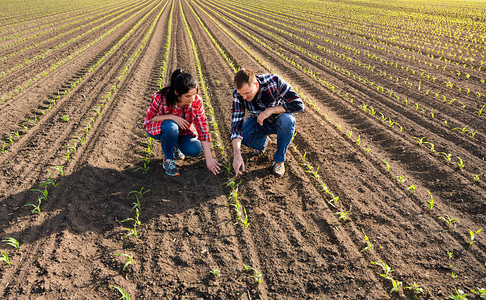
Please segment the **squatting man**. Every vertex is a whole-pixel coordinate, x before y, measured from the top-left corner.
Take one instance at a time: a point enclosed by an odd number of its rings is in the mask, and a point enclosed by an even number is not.
[[[235,88],[233,92],[231,137],[234,157],[233,166],[237,177],[245,171],[245,165],[241,153],[241,144],[256,149],[255,154],[264,153],[271,141],[269,134],[277,134],[277,149],[274,155],[273,172],[276,176],[282,176],[285,172],[284,162],[286,152],[294,134],[296,121],[294,114],[304,110],[304,103],[290,85],[275,74],[268,74],[256,75],[251,69],[243,68],[235,74],[234,79]],[[245,111],[249,111],[249,117],[244,120]]]

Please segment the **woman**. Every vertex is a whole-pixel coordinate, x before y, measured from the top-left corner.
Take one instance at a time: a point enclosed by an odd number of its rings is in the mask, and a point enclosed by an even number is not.
[[[210,149],[210,136],[208,130],[207,122],[203,107],[202,99],[198,94],[198,88],[196,80],[189,73],[184,73],[180,68],[172,72],[170,86],[164,88],[153,95],[150,105],[147,109],[144,121],[144,127],[150,137],[160,140],[165,159],[164,158],[163,167],[169,176],[175,176],[179,175],[175,162],[176,159],[183,159],[185,155],[193,157],[197,157],[203,148],[208,169],[215,175],[219,173],[221,166],[219,162],[212,157]]]

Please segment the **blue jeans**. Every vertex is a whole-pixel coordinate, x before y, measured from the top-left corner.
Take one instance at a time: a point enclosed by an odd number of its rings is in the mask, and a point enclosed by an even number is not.
[[[169,120],[164,120],[161,125],[161,134],[157,135],[152,135],[148,133],[148,135],[152,138],[160,141],[162,149],[165,159],[174,159],[174,148],[177,146],[185,156],[197,157],[202,151],[201,142],[196,138],[191,135],[179,135],[179,127],[175,121]]]
[[[274,155],[274,161],[278,163],[285,161],[285,155],[295,131],[295,116],[291,113],[282,113],[275,122],[264,121],[262,126],[258,124],[256,118],[248,117],[244,122],[242,126],[242,133],[243,137],[242,144],[258,150],[263,150],[267,135],[273,134],[277,134],[277,149]]]

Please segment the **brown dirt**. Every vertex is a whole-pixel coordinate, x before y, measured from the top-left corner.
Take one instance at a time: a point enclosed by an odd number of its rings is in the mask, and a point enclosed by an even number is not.
[[[137,299],[412,299],[411,293],[402,287],[398,293],[390,294],[391,282],[379,276],[380,268],[369,263],[383,260],[395,270],[390,276],[408,286],[415,282],[425,289],[420,299],[446,299],[456,288],[466,291],[486,287],[484,231],[479,234],[475,243],[469,246],[469,231],[486,227],[484,199],[486,195],[484,176],[477,182],[472,178],[485,170],[484,120],[474,115],[475,98],[445,89],[443,85],[424,80],[424,85],[447,96],[461,98],[467,109],[441,103],[376,72],[371,72],[269,27],[258,31],[250,25],[261,26],[261,20],[274,26],[388,72],[417,82],[421,76],[401,73],[394,68],[338,46],[343,42],[361,51],[378,51],[370,46],[312,30],[334,41],[334,45],[281,25],[300,26],[250,3],[200,0],[181,3],[197,47],[202,70],[224,145],[230,153],[231,97],[233,72],[195,16],[199,17],[237,67],[250,67],[258,73],[270,72],[233,39],[228,32],[320,107],[320,113],[307,105],[306,111],[297,115],[297,134],[287,156],[285,177],[277,178],[270,173],[275,142],[264,156],[249,157],[250,149],[244,148],[247,172],[238,179],[240,200],[249,215],[250,227],[244,230],[228,204],[229,190],[225,185],[227,174],[211,175],[202,157],[190,158],[180,163],[181,175],[172,179],[163,173],[161,148],[155,142],[147,174],[141,171],[148,139],[141,125],[151,94],[157,90],[164,55],[170,9],[173,5],[172,40],[166,76],[177,66],[197,75],[194,55],[178,2],[169,0],[150,39],[99,116],[92,110],[115,82],[166,1],[144,1],[135,18],[82,54],[0,106],[0,133],[7,150],[0,157],[0,238],[15,237],[22,245],[19,252],[2,243],[0,247],[13,263],[9,266],[0,261],[0,296],[5,299],[115,299],[120,295],[112,286],[118,286]],[[274,34],[365,79],[390,88],[424,108],[437,110],[437,118],[431,118],[375,89],[294,49]],[[12,74],[0,82],[1,87],[9,89],[44,70],[51,63],[76,51],[74,46],[61,49],[41,63]],[[353,104],[258,42],[256,38],[353,96]],[[139,238],[125,235],[132,222],[120,222],[135,215],[132,204],[141,188],[148,192],[141,199]],[[85,72],[155,6],[159,5],[130,37],[90,73]],[[40,214],[32,214],[26,204],[37,202],[40,186],[51,174],[58,186],[48,185],[48,200],[42,202]],[[66,162],[62,156],[92,118],[96,118],[84,141]],[[403,130],[392,127],[357,106],[365,102],[403,126]],[[35,111],[47,107],[49,100],[81,76],[84,80],[60,99],[43,115]],[[478,132],[474,140],[450,127],[470,125]],[[260,285],[242,269],[247,264],[263,274]],[[424,137],[437,148],[435,153],[426,145],[418,146],[415,137]],[[37,116],[38,122],[22,132],[23,119]],[[322,191],[322,181],[339,200],[333,207],[330,196]],[[123,270],[125,260],[120,253],[132,255],[135,263]],[[397,62],[420,70],[421,66],[402,57]],[[435,205],[431,211],[423,205],[430,197],[427,191],[434,195]],[[439,217],[454,217],[460,221],[448,227]],[[374,244],[372,251],[361,251],[366,245],[364,232]],[[347,221],[339,220],[336,213],[350,210]],[[457,156],[462,158],[467,166],[461,170],[456,167]],[[440,152],[453,153],[453,162],[447,162]],[[397,57],[383,51],[379,55],[391,61]],[[480,83],[466,82],[473,90],[481,90]],[[106,5],[122,14],[125,6]],[[319,181],[311,173],[305,163],[317,170]],[[84,43],[96,39],[98,32],[85,37]],[[222,271],[216,279],[209,272],[216,269]],[[64,166],[62,176],[52,166]],[[212,155],[225,160],[215,147]],[[259,16],[238,14],[244,12],[257,12]],[[253,38],[233,25],[244,27]],[[62,115],[69,115],[69,122],[62,122]],[[405,179],[404,184],[396,180],[396,175]],[[446,127],[441,118],[451,121]],[[37,48],[27,55],[43,51]],[[19,129],[20,137],[11,134]],[[446,252],[454,253],[451,261]],[[218,21],[217,25],[205,12]]]

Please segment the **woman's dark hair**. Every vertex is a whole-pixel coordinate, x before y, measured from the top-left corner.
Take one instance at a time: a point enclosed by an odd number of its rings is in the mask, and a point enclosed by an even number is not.
[[[186,93],[190,90],[197,87],[197,82],[191,74],[183,72],[183,69],[176,69],[171,76],[170,86],[166,87],[160,91],[162,93],[168,90],[167,97],[167,104],[172,107],[175,103],[178,95],[181,95]],[[176,94],[177,91],[177,95]]]

